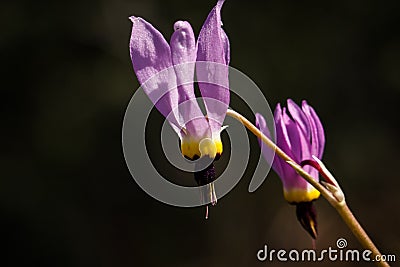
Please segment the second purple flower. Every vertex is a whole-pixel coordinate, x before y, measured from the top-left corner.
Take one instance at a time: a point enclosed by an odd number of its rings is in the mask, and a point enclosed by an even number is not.
[[[322,158],[325,142],[324,129],[314,109],[303,100],[301,108],[290,99],[287,102],[287,108],[278,104],[275,110],[274,117],[274,123],[276,130],[276,144],[289,156],[300,165],[304,161],[312,159],[313,155],[320,159]],[[282,159],[275,156],[272,163],[272,167],[279,176],[283,185],[283,191],[285,199],[291,204],[296,205],[296,211],[297,217],[301,224],[310,235],[315,239],[317,236],[317,225],[315,209],[311,203],[318,198],[320,194],[315,188],[299,175],[295,171],[295,170]],[[256,113],[256,125],[266,136],[271,137],[269,129],[263,116]],[[310,166],[304,166],[304,170],[310,174],[315,180],[319,181],[319,175],[317,170]],[[264,155],[272,153],[271,149],[262,143],[260,143]],[[271,158],[266,155],[266,159]]]

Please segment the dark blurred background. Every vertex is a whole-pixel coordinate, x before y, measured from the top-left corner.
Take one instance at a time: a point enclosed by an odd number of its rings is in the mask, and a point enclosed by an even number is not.
[[[144,193],[130,176],[123,157],[121,142],[121,128],[125,109],[138,84],[131,65],[128,47],[131,30],[130,15],[141,16],[158,28],[169,39],[174,21],[181,19],[190,21],[197,35],[215,1],[152,0],[80,1],[17,1],[5,0],[0,3],[0,21],[3,29],[0,35],[2,111],[0,201],[0,237],[3,245],[0,266],[232,266],[285,265],[279,262],[263,263],[257,262],[256,253],[265,244],[274,249],[310,248],[311,240],[296,220],[294,208],[284,202],[280,180],[271,172],[260,189],[250,195],[247,190],[255,163],[251,163],[239,185],[210,210],[210,219],[204,221],[204,208],[177,208],[160,203]],[[400,260],[399,133],[398,103],[400,95],[400,5],[398,1],[283,1],[279,0],[255,1],[226,1],[222,14],[225,29],[231,41],[231,65],[249,75],[264,92],[272,107],[290,97],[298,102],[305,98],[316,109],[325,127],[327,140],[324,161],[337,177],[345,191],[349,205],[383,253],[395,253]],[[338,237],[346,238],[350,248],[361,248],[335,211],[323,198],[316,203],[319,214],[319,248],[334,247]],[[327,266],[354,266],[358,263],[326,262]],[[255,137],[250,136],[255,159],[258,152]],[[251,114],[243,111],[252,120]],[[241,111],[239,103],[235,108]]]

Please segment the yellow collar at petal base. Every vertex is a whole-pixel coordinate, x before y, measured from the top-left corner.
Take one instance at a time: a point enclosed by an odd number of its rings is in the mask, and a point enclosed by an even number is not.
[[[308,189],[305,189],[295,188],[288,190],[284,189],[284,196],[286,200],[290,203],[310,202],[319,198],[320,194],[320,192],[314,188],[313,187]]]
[[[200,140],[188,137],[182,139],[181,143],[181,147],[182,155],[190,159],[194,160],[201,157],[205,156],[209,156],[211,158],[215,158],[221,155],[223,150],[223,146],[221,140],[219,139],[204,138]]]

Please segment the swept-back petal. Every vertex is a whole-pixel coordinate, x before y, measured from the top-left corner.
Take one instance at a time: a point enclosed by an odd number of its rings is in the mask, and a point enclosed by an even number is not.
[[[283,107],[281,121],[282,126],[284,129],[285,133],[285,137],[292,153],[293,158],[296,162],[300,162],[301,158],[301,153],[302,143],[299,135],[297,126],[292,119],[288,116],[287,111],[285,107]]]
[[[311,158],[312,154],[311,153],[311,146],[310,139],[308,139],[302,129],[300,124],[298,124],[296,120],[291,119],[287,114],[285,107],[283,110],[282,118],[286,127],[287,132],[290,142],[291,151],[292,151],[294,159],[298,164],[303,160]]]
[[[316,156],[320,159],[321,159],[323,154],[325,143],[325,136],[323,127],[321,122],[319,118],[313,108],[306,103],[305,99],[302,103],[302,108],[307,117],[309,121],[311,132],[311,153]]]
[[[222,28],[222,22],[220,13],[224,0],[219,0],[216,6],[212,9],[203,25],[199,35],[198,42],[198,61],[209,61],[219,63],[226,65],[229,65],[230,55],[229,56],[230,49],[229,40],[226,34]]]
[[[294,156],[291,150],[291,145],[289,137],[287,131],[286,126],[283,119],[283,114],[282,109],[279,103],[278,103],[275,110],[274,115],[275,122],[276,138],[276,142],[277,146],[281,148],[289,157],[294,158]],[[279,157],[278,158],[275,154],[275,160],[279,162],[281,166],[282,172],[282,176],[281,174],[280,177],[283,181],[284,177],[288,177],[293,176],[294,171],[284,160]]]
[[[185,21],[177,21],[174,25],[174,32],[171,37],[170,45],[171,47],[172,61],[174,65],[178,65],[184,63],[193,63],[196,61],[197,51],[194,33],[192,28],[189,22]],[[182,79],[186,82],[193,82],[194,70],[194,65],[189,68],[181,69],[182,74],[178,78]],[[191,93],[193,94],[193,90]]]
[[[140,17],[129,17],[133,24],[130,42],[130,54],[134,70],[139,81],[145,92],[156,107],[169,121],[176,131],[179,124],[177,121],[177,116],[174,112],[178,104],[178,93],[176,85],[176,78],[174,69],[172,65],[170,47],[160,32],[149,23]]]
[[[278,104],[275,111],[276,136],[277,144],[284,152],[298,163],[300,163],[303,156],[307,157],[310,152],[310,146],[303,133],[299,126],[293,122],[290,118],[286,113],[286,108],[281,108],[280,104]],[[298,175],[290,165],[289,165],[283,160],[276,156],[275,155],[275,160],[280,162],[282,171],[282,175],[279,175],[283,183],[285,190],[292,188],[308,188],[307,182]]]
[[[229,40],[222,28],[222,24],[220,12],[224,1],[220,0],[214,8],[210,12],[200,32],[197,44],[198,45],[197,58],[198,63],[196,69],[199,82],[199,86],[205,105],[211,129],[214,133],[219,132],[222,124],[224,120],[229,103],[230,98],[229,93],[229,81],[228,76],[229,70],[228,66],[230,58],[229,51]],[[213,99],[217,101],[209,101]]]
[[[309,140],[311,139],[310,131],[309,122],[307,117],[301,109],[292,99],[288,99],[287,102],[287,106],[290,113],[290,114],[294,120],[299,126],[304,133],[308,141]]]
[[[181,125],[186,129],[185,133],[193,137],[203,138],[210,135],[209,129],[209,125],[202,112],[197,102],[195,97],[193,84],[194,80],[195,64],[197,52],[195,37],[191,25],[185,21],[177,21],[174,25],[174,33],[172,34],[170,43],[172,59],[177,79],[179,98],[179,120]]]

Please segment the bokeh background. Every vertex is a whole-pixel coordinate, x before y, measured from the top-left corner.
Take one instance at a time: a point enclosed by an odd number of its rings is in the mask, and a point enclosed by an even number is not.
[[[272,171],[261,188],[251,195],[247,190],[255,163],[250,162],[246,174],[237,186],[212,209],[209,220],[204,220],[204,208],[178,208],[165,205],[146,195],[132,179],[125,164],[121,144],[121,128],[125,109],[138,84],[131,65],[128,47],[131,29],[129,15],[138,15],[151,22],[169,39],[173,23],[179,19],[190,20],[196,34],[216,1],[153,0],[79,1],[18,1],[4,0],[0,5],[1,90],[2,94],[1,117],[0,237],[3,245],[0,266],[273,266],[290,265],[277,262],[259,263],[255,253],[266,244],[273,249],[310,248],[311,240],[295,219],[295,209],[284,201],[280,181]],[[337,177],[346,193],[349,205],[383,253],[395,254],[400,261],[399,135],[400,59],[400,5],[398,1],[277,1],[241,1],[227,0],[222,11],[224,27],[231,41],[231,65],[245,73],[257,83],[273,107],[290,97],[298,102],[305,98],[316,109],[325,127],[327,140],[324,161]],[[347,238],[349,248],[361,248],[339,217],[323,198],[316,203],[319,217],[319,248],[334,247],[338,237]],[[250,136],[253,158],[259,153],[254,136]],[[356,266],[358,263],[326,262],[327,266]],[[235,107],[252,119],[245,106],[238,102]],[[154,129],[160,128],[161,118],[155,114]]]

